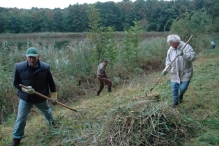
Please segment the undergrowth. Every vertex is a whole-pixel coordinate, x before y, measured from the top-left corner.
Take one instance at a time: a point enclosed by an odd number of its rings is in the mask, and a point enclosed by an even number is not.
[[[83,98],[74,102],[69,103],[68,105],[80,111],[76,113],[58,106],[52,106],[53,110],[59,129],[54,129],[48,128],[43,116],[34,107],[29,116],[25,131],[25,135],[21,142],[22,146],[43,146],[52,145],[56,146],[97,145],[165,145],[206,146],[219,145],[219,123],[218,110],[219,104],[218,100],[219,63],[219,52],[217,46],[214,50],[209,48],[204,49],[198,54],[197,59],[194,63],[194,75],[188,90],[185,95],[183,103],[174,110],[168,106],[172,101],[170,83],[168,75],[162,78],[158,85],[154,88],[152,93],[149,91],[159,77],[161,70],[152,74],[138,74],[131,79],[127,80],[120,80],[118,88],[113,88],[113,92],[109,94],[104,90],[99,97],[95,97],[94,94],[84,94]],[[0,141],[0,145],[4,146],[9,145],[12,139],[13,123],[15,115],[7,118],[7,121],[3,122],[1,126]],[[147,97],[150,94],[155,94],[159,94],[159,99],[155,100]],[[84,93],[86,89],[82,89]],[[74,87],[77,87],[76,82]],[[172,137],[171,140],[167,138]]]

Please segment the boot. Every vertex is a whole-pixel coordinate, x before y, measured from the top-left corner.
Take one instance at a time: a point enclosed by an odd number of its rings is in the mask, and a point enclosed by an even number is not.
[[[99,96],[100,92],[101,91],[97,91],[96,96]]]
[[[13,141],[10,146],[19,146],[20,142],[21,139],[13,139]]]
[[[109,93],[113,90],[111,90],[111,86],[108,86],[108,91]]]
[[[179,103],[182,103],[183,97],[183,95],[180,95],[179,98]]]
[[[174,101],[172,105],[171,106],[172,108],[176,108],[176,107],[178,104],[179,103]]]
[[[51,122],[51,127],[56,129],[57,128],[58,128],[57,124],[55,122]]]

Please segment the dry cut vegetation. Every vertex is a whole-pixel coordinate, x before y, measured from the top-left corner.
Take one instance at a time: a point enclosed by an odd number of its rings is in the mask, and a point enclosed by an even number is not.
[[[191,134],[191,129],[192,131],[193,124],[188,122],[185,118],[181,117],[178,111],[169,107],[166,103],[155,103],[150,100],[141,100],[131,104],[119,107],[119,108],[112,110],[107,121],[108,121],[105,126],[105,129],[102,135],[101,141],[99,145],[125,146],[143,146],[147,145],[156,146],[162,146],[171,145],[176,146],[181,145],[188,140],[189,134]]]

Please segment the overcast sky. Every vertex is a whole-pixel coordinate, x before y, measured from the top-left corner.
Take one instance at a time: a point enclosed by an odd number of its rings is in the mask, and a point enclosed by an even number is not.
[[[97,2],[97,1],[101,2],[112,1],[116,2],[120,2],[123,0],[1,0],[0,5],[0,7],[12,8],[16,7],[20,9],[21,8],[27,9],[31,9],[32,7],[43,8],[48,8],[52,9],[56,8],[60,8],[62,9],[68,7],[71,3],[72,5],[77,3],[81,4],[86,3],[88,3],[88,4]]]

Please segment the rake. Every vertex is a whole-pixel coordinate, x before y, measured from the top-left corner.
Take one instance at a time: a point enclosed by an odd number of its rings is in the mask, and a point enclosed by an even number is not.
[[[155,84],[150,90],[151,92],[153,89],[161,79],[163,76],[161,75],[158,80],[157,80]],[[191,35],[187,42],[185,43],[182,49],[183,50],[191,39],[192,39],[193,36]],[[176,59],[177,59],[178,55],[177,55],[170,64],[167,68],[167,70],[168,70]]]
[[[52,99],[38,92],[34,91],[34,95],[35,94],[48,100],[52,101]],[[78,111],[64,104],[57,101],[55,102],[60,105],[73,111],[78,112]],[[29,88],[21,84],[19,84],[19,86],[24,88],[27,89]]]

